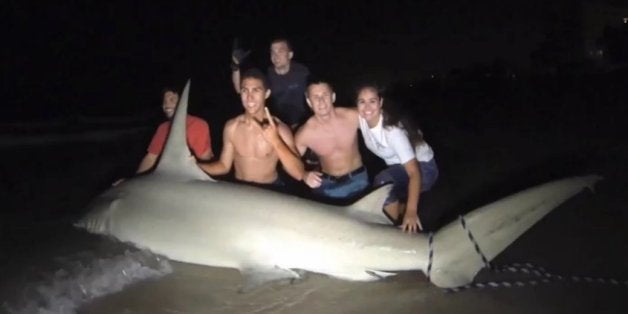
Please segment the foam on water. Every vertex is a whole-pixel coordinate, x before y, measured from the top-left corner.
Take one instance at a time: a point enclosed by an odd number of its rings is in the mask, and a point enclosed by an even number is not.
[[[121,291],[124,287],[142,280],[161,277],[172,272],[172,267],[167,259],[153,254],[147,251],[125,250],[124,252],[105,257],[99,257],[89,252],[80,253],[67,257],[56,259],[56,263],[60,265],[56,270],[50,273],[41,274],[43,279],[27,284],[15,302],[4,302],[3,307],[7,312],[15,314],[30,313],[75,313],[81,305],[99,297]]]

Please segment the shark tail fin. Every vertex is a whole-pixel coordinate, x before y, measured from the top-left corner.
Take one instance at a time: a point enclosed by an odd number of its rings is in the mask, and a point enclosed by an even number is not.
[[[175,113],[164,149],[160,157],[159,162],[154,173],[162,174],[166,174],[170,177],[182,180],[196,179],[197,180],[210,180],[212,179],[197,166],[195,158],[191,155],[188,147],[186,138],[187,126],[187,114],[190,85],[190,79],[186,84],[176,109]]]
[[[437,232],[434,239],[434,258],[432,266],[431,281],[439,287],[448,288],[461,286],[470,283],[478,272],[521,235],[549,212],[585,188],[592,189],[593,185],[602,178],[595,175],[569,178],[554,181],[530,188],[474,210],[470,212],[458,221],[454,221]]]

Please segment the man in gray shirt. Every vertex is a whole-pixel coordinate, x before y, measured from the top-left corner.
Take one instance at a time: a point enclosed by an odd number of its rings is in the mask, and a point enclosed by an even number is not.
[[[293,60],[294,53],[288,40],[284,38],[279,38],[272,41],[270,47],[270,53],[272,65],[268,67],[267,76],[270,84],[271,96],[271,107],[273,112],[285,123],[293,129],[305,120],[308,113],[304,96],[308,77],[310,73],[307,67]],[[241,93],[240,82],[240,65],[242,61],[248,54],[235,46],[232,56],[232,82],[237,93]]]

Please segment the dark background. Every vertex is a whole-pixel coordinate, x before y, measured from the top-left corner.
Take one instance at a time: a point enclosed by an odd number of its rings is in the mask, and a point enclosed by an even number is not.
[[[314,74],[330,79],[338,92],[338,106],[353,106],[351,85],[366,77],[381,82],[418,122],[431,145],[435,147],[443,172],[453,180],[451,190],[465,173],[456,167],[472,153],[479,159],[505,163],[500,156],[483,151],[477,144],[502,146],[511,159],[541,151],[548,153],[503,173],[511,184],[504,186],[505,177],[486,185],[485,190],[459,195],[467,208],[528,185],[559,176],[584,173],[592,163],[618,162],[619,168],[608,166],[608,172],[624,172],[626,108],[628,101],[628,24],[622,19],[628,16],[628,4],[622,1],[603,0],[423,1],[362,1],[357,3],[326,1],[299,3],[295,1],[207,1],[174,3],[151,1],[59,1],[49,2],[7,1],[3,6],[6,37],[3,44],[3,78],[4,114],[0,115],[4,161],[2,168],[2,188],[10,208],[22,214],[44,207],[79,207],[117,178],[133,175],[155,127],[162,120],[160,92],[165,85],[182,89],[188,77],[192,79],[190,111],[208,120],[211,126],[214,152],[220,153],[221,131],[225,120],[242,111],[240,102],[231,85],[229,62],[233,38],[254,52],[244,66],[266,68],[269,64],[269,41],[276,36],[289,37],[295,49],[295,59],[309,67]],[[115,135],[133,127],[142,131],[123,136]],[[534,138],[548,139],[542,146],[535,147]],[[365,154],[366,162],[378,162],[371,155]],[[562,141],[570,148],[557,148]]]
[[[166,85],[181,88],[188,77],[193,79],[192,102],[195,110],[209,114],[224,106],[239,106],[230,85],[229,60],[232,38],[239,37],[244,46],[254,50],[249,64],[264,68],[269,65],[268,44],[273,37],[285,36],[293,42],[296,60],[308,65],[314,73],[331,79],[337,87],[342,100],[348,101],[349,87],[356,77],[366,75],[375,77],[388,85],[422,86],[433,92],[443,92],[436,85],[445,83],[475,84],[491,75],[495,81],[515,77],[520,82],[532,75],[574,76],[592,72],[604,72],[626,62],[626,26],[620,19],[628,15],[624,1],[542,1],[538,0],[490,1],[455,0],[444,3],[429,1],[367,1],[339,4],[334,1],[319,1],[303,4],[292,1],[206,1],[177,3],[145,1],[65,1],[40,3],[24,1],[9,1],[4,4],[5,17],[4,64],[5,113],[0,119],[12,121],[55,118],[73,115],[115,115],[120,116],[158,114],[159,92]],[[596,56],[599,49],[604,51],[603,57]],[[429,78],[435,78],[436,82],[423,82]]]
[[[182,89],[187,79],[192,78],[190,112],[209,120],[215,153],[220,153],[221,133],[225,120],[241,112],[241,103],[231,87],[229,61],[234,37],[253,52],[245,67],[269,65],[269,40],[282,35],[293,41],[295,59],[335,84],[339,106],[353,106],[351,86],[364,77],[378,80],[420,125],[430,145],[434,148],[441,175],[433,190],[421,195],[421,221],[434,229],[473,209],[540,183],[574,175],[599,174],[606,178],[596,185],[596,194],[581,193],[550,214],[499,257],[503,261],[531,261],[565,273],[626,278],[628,207],[628,148],[626,141],[628,86],[628,2],[605,0],[573,0],[323,1],[94,1],[30,1],[4,0],[0,6],[2,25],[2,113],[0,117],[0,254],[0,297],[4,303],[12,293],[28,299],[21,291],[48,269],[56,269],[55,260],[100,244],[71,226],[89,207],[88,202],[119,178],[133,176],[157,125],[163,120],[160,92],[165,85]],[[626,313],[625,291],[615,287],[554,285],[526,290],[506,289],[484,295],[462,294],[429,305],[422,309],[469,308],[485,305],[494,312],[542,311]],[[363,149],[370,176],[376,174],[382,162]],[[199,295],[174,287],[185,295],[178,303],[183,304]],[[204,285],[199,294],[207,300]]]

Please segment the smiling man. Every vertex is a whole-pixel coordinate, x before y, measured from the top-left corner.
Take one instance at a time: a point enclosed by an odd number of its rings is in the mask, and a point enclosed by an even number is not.
[[[338,108],[334,107],[336,96],[330,84],[322,80],[315,80],[308,85],[306,96],[308,105],[314,113],[299,130],[295,136],[296,146],[301,156],[309,149],[317,155],[320,161],[321,171],[310,171],[305,173],[303,180],[316,194],[333,199],[346,199],[356,197],[369,186],[368,175],[359,153],[357,131],[359,126],[357,109],[349,108]]]
[[[297,180],[301,180],[303,175],[303,165],[296,152],[293,136],[289,127],[277,119],[271,116],[266,106],[266,100],[270,97],[271,91],[263,74],[258,69],[250,69],[242,75],[240,94],[245,113],[227,121],[223,133],[223,146],[219,160],[209,163],[200,163],[199,166],[210,175],[226,175],[235,165],[235,178],[246,183],[281,190],[284,185],[277,174],[277,163],[280,162],[287,173]]]
[[[168,88],[163,89],[162,109],[165,115],[168,120],[159,125],[150,143],[145,156],[142,160],[136,172],[141,173],[145,172],[153,168],[164,147],[166,139],[170,129],[172,119],[179,100],[179,95],[174,89]],[[212,159],[213,155],[211,144],[210,130],[206,121],[201,118],[191,115],[187,115],[187,142],[193,154],[200,161]]]

